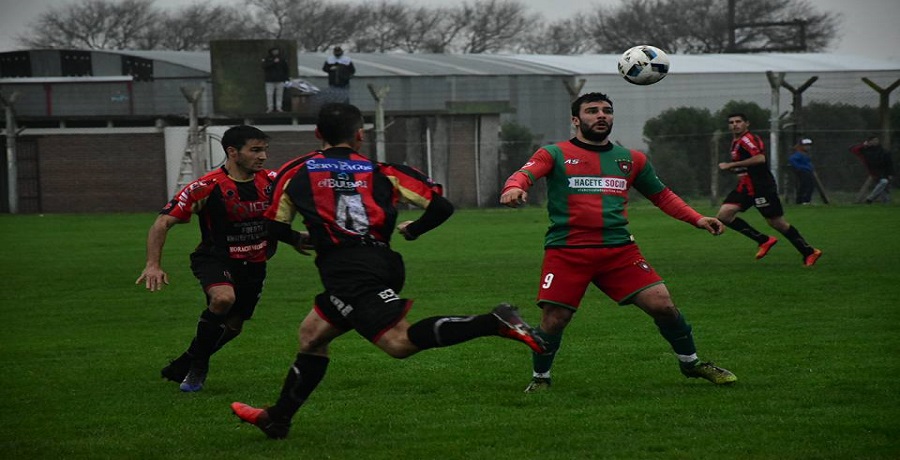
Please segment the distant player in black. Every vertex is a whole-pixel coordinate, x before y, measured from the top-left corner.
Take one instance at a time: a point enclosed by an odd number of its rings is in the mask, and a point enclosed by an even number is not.
[[[778,196],[776,182],[767,165],[764,143],[761,138],[749,131],[749,122],[744,114],[736,113],[728,116],[729,128],[733,134],[731,150],[731,161],[719,163],[719,168],[724,171],[729,171],[738,175],[738,186],[726,197],[717,214],[717,218],[730,228],[757,242],[759,246],[756,256],[757,260],[763,258],[778,240],[762,233],[736,215],[754,206],[766,220],[768,224],[786,237],[802,255],[804,266],[813,266],[823,252],[809,245],[801,235],[798,230],[785,220],[782,204]]]
[[[324,147],[287,163],[279,171],[271,206],[265,216],[273,221],[271,228],[274,233],[286,233],[297,213],[302,217],[316,251],[316,263],[325,291],[315,297],[314,307],[302,322],[299,332],[300,348],[275,405],[262,410],[239,402],[232,403],[233,412],[243,420],[258,426],[270,439],[287,437],[292,418],[323,378],[329,363],[329,342],[352,329],[394,358],[404,358],[426,349],[450,346],[483,336],[501,336],[526,343],[533,351],[544,352],[543,342],[509,304],[500,304],[487,314],[472,316],[447,316],[426,318],[412,325],[405,319],[413,301],[399,296],[405,281],[405,269],[401,255],[390,248],[390,241],[398,215],[397,203],[401,201],[426,209],[417,220],[401,222],[395,229],[408,240],[413,240],[443,223],[453,212],[453,205],[441,195],[441,187],[412,167],[374,162],[358,152],[363,140],[363,118],[358,108],[349,104],[335,103],[323,106],[319,113],[316,134],[324,143]]]

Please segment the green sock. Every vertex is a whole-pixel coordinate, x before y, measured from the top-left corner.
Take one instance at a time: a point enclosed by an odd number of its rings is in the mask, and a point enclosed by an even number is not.
[[[548,374],[552,366],[556,353],[561,345],[562,334],[549,334],[538,328],[536,331],[537,335],[544,339],[547,345],[547,352],[542,354],[534,353],[532,354],[533,362],[533,372],[536,374]]]
[[[670,344],[674,352],[680,356],[692,356],[696,355],[696,347],[693,339],[691,326],[686,321],[683,315],[679,314],[676,318],[672,319],[654,320],[659,329],[660,333]]]

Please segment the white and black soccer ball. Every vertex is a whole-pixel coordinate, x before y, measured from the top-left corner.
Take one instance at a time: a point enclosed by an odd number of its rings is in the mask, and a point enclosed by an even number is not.
[[[638,45],[627,50],[618,58],[618,71],[626,81],[638,85],[648,85],[653,84],[663,79],[668,73],[670,66],[670,61],[668,55],[663,51],[655,46],[647,45]]]

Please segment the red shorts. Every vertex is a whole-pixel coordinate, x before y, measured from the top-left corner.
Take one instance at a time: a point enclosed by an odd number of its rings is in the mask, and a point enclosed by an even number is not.
[[[621,305],[633,303],[633,297],[640,291],[664,281],[645,260],[636,244],[629,244],[624,246],[607,248],[552,248],[545,250],[540,286],[537,300],[539,304],[549,303],[575,310],[578,308],[589,284],[592,283],[608,296]]]

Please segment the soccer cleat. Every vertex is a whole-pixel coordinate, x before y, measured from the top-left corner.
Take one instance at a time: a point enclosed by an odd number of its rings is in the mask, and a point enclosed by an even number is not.
[[[546,352],[546,344],[544,340],[536,334],[535,330],[524,321],[518,313],[517,308],[507,303],[501,303],[492,310],[492,315],[496,317],[501,324],[498,332],[500,336],[505,337],[525,343],[536,353],[542,354]]]
[[[189,372],[191,364],[191,359],[188,355],[184,354],[172,361],[160,371],[161,377],[174,382],[182,382]]]
[[[533,377],[533,378],[524,391],[526,393],[533,393],[546,391],[550,389],[551,383],[551,378]]]
[[[196,392],[201,391],[206,379],[209,367],[193,364],[185,377],[179,387],[182,392]]]
[[[691,367],[687,366],[681,366],[681,373],[688,378],[703,378],[715,384],[720,385],[731,384],[737,381],[737,377],[732,373],[726,369],[715,366],[712,362],[700,362]]]
[[[818,249],[814,249],[812,253],[804,257],[804,266],[809,267],[813,266],[817,262],[818,258],[822,255],[822,251]]]
[[[769,251],[778,241],[775,237],[769,237],[767,241],[759,245],[758,250],[755,257],[757,260],[762,258],[766,256]]]
[[[252,424],[258,427],[269,439],[282,439],[286,437],[290,429],[290,423],[281,423],[273,422],[269,417],[268,412],[264,409],[255,408],[246,404],[234,401],[231,405],[232,412],[244,422]]]

